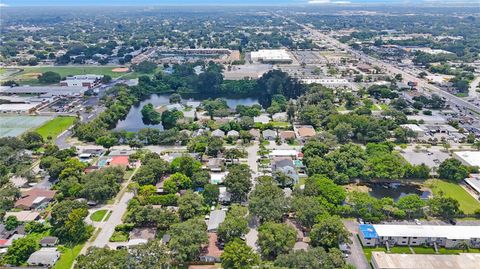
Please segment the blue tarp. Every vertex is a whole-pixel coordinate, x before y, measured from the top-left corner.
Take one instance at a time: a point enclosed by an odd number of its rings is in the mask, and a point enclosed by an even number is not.
[[[370,224],[360,224],[359,227],[360,232],[364,235],[362,236],[367,239],[378,238],[378,234],[376,232],[374,226]]]

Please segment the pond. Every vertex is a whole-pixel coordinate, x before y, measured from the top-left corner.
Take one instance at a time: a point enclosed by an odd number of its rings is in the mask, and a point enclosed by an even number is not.
[[[406,195],[411,194],[415,194],[419,195],[423,199],[428,199],[431,193],[428,191],[424,190],[423,191],[419,185],[409,184],[390,183],[390,184],[379,183],[377,184],[368,184],[367,186],[370,188],[369,193],[372,196],[379,199],[386,197],[393,198],[394,201],[396,201],[400,198]]]
[[[122,120],[117,123],[115,130],[124,130],[130,132],[136,132],[143,128],[155,128],[164,130],[162,124],[153,125],[149,125],[145,124],[142,120],[141,110],[144,105],[151,103],[156,107],[169,104],[169,98],[170,94],[153,94],[148,98],[146,99],[131,107],[131,108],[125,119]],[[254,104],[258,104],[258,99],[251,97],[236,98],[230,97],[213,96],[199,95],[182,95],[182,102],[191,101],[200,101],[205,100],[209,98],[222,98],[226,100],[229,107],[234,109],[238,105],[243,105],[250,106]]]

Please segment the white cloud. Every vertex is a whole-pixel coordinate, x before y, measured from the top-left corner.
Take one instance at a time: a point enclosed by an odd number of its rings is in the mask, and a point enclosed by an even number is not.
[[[8,7],[8,5],[3,3],[0,3],[0,7]]]

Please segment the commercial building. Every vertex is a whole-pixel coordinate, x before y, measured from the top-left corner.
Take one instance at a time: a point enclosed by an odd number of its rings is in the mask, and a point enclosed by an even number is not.
[[[40,103],[9,103],[7,104],[0,104],[0,113],[9,113],[24,114],[28,114],[33,113],[36,109],[38,107],[42,104]]]
[[[425,134],[425,130],[418,125],[414,124],[404,124],[399,126],[401,127],[401,128],[412,131],[416,134],[417,138],[422,138]]]
[[[32,94],[36,95],[57,96],[82,96],[87,89],[87,87],[75,86],[70,87],[60,86],[18,86],[14,87],[6,86],[0,86],[0,93],[5,94]]]
[[[323,78],[321,79],[302,79],[301,81],[306,84],[320,84],[326,87],[332,88],[341,87],[345,87],[350,86],[349,82],[345,79],[331,78]]]
[[[467,186],[480,196],[480,174],[470,174],[470,176],[469,178],[465,178],[464,180]]]
[[[460,242],[465,242],[472,248],[480,248],[480,226],[463,226],[441,225],[379,225],[363,224],[359,226],[359,236],[362,243],[365,246],[371,247],[380,245],[384,245],[390,247],[397,245],[402,246],[418,246],[425,245],[437,247],[456,248]]]
[[[458,160],[462,162],[464,165],[471,166],[479,166],[480,168],[480,151],[458,151],[453,153],[453,157]]]
[[[480,265],[480,254],[474,253],[461,253],[458,255],[445,255],[423,254],[388,254],[384,252],[372,252],[371,263],[374,269],[477,269]]]
[[[69,87],[86,87],[90,89],[97,86],[101,84],[101,81],[103,77],[103,75],[96,75],[90,74],[88,75],[79,75],[66,77],[66,80],[60,82],[61,87],[62,86]]]
[[[270,63],[276,64],[279,63],[292,63],[292,59],[288,52],[286,50],[282,49],[274,49],[270,50],[261,50],[253,52],[250,53],[251,60],[255,62]]]

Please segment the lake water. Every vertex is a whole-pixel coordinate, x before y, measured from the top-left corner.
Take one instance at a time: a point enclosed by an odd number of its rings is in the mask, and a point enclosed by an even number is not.
[[[374,197],[380,199],[386,197],[392,198],[396,201],[400,198],[406,195],[411,194],[415,194],[419,195],[423,199],[427,199],[431,192],[421,190],[419,186],[411,184],[370,184],[366,186],[370,188],[369,194]]]
[[[136,132],[143,128],[156,128],[164,130],[162,124],[152,125],[148,125],[143,123],[142,119],[141,110],[144,105],[151,103],[156,107],[169,104],[169,98],[170,94],[153,94],[148,98],[131,107],[129,112],[125,119],[118,122],[116,126],[115,130],[125,130],[129,132]],[[250,97],[242,98],[227,98],[218,96],[212,97],[213,96],[191,95],[183,96],[182,102],[189,101],[200,101],[205,100],[209,98],[222,98],[226,100],[229,107],[234,109],[238,105],[243,105],[250,106],[254,104],[258,104],[258,99]]]

